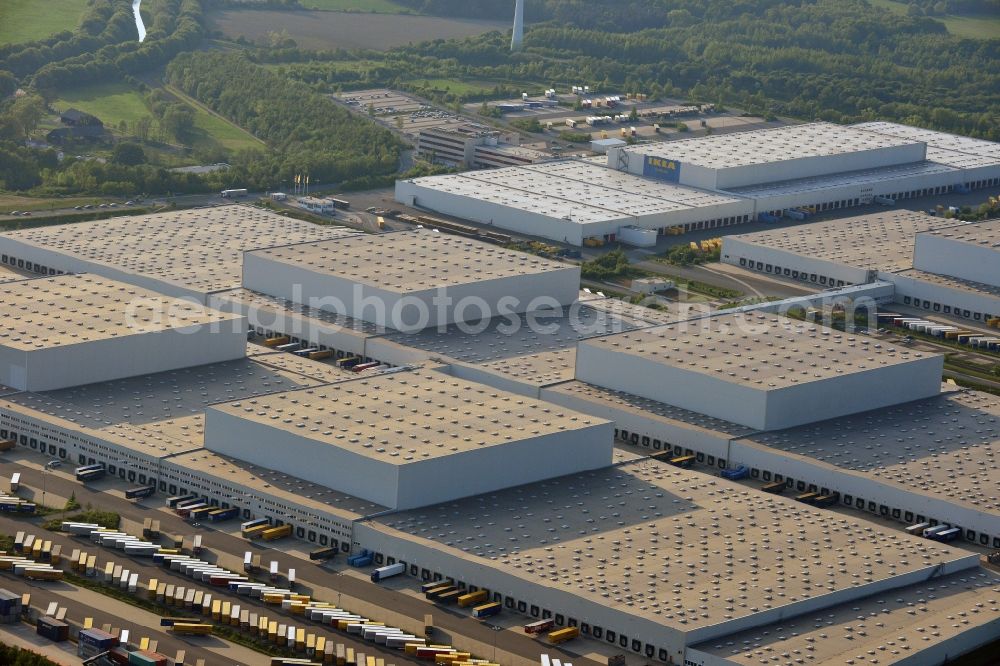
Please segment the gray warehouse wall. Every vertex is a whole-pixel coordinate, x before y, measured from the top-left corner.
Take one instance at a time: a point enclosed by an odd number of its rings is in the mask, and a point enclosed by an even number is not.
[[[38,350],[25,355],[27,359],[25,390],[42,391],[112,380],[237,359],[245,356],[246,348],[245,325],[241,319],[220,323],[216,332],[209,326],[141,333]]]
[[[280,469],[285,473],[389,507],[395,507],[397,503],[398,481],[398,467],[282,430],[253,422],[210,407],[205,412],[205,445],[207,449],[271,469]]]
[[[756,429],[764,429],[766,425],[766,392],[717,379],[707,375],[670,366],[654,363],[635,355],[609,351],[581,341],[577,353],[577,379],[588,383],[629,393],[690,410]]]
[[[1000,248],[984,245],[976,245],[972,243],[955,241],[935,233],[923,233],[916,236],[914,252],[914,267],[929,272],[952,276],[985,284],[1000,287]]]
[[[530,439],[510,442],[454,455],[409,463],[400,467],[397,508],[402,509],[421,507],[583,471],[607,467],[613,463],[613,425],[605,421],[584,430],[568,430]]]

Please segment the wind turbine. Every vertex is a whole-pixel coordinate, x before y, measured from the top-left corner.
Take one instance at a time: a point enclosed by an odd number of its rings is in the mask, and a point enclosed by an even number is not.
[[[516,0],[515,12],[511,45],[511,51],[518,51],[522,48],[523,42],[524,24],[523,20],[524,8],[524,0]]]

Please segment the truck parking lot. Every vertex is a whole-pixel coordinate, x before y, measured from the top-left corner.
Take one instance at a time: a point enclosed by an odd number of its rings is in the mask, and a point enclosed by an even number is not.
[[[546,651],[585,666],[595,666],[603,658],[594,654],[597,660],[560,648],[544,647],[520,631],[519,618],[508,618],[488,625],[475,619],[465,609],[433,608],[418,591],[410,589],[412,581],[400,576],[379,584],[371,583],[368,574],[348,567],[341,561],[320,565],[309,561],[307,552],[299,550],[296,542],[275,542],[276,547],[256,541],[249,542],[238,535],[239,523],[232,521],[213,529],[201,529],[207,554],[203,556],[234,572],[242,570],[245,551],[259,555],[262,562],[277,562],[278,571],[298,570],[296,590],[356,612],[411,631],[422,630],[425,616],[430,609],[434,613],[435,641],[451,644],[487,658],[495,658],[504,664],[536,664],[540,651]],[[73,493],[83,506],[88,503],[120,514],[127,532],[141,535],[144,519],[158,519],[163,533],[193,536],[192,525],[164,507],[164,497],[156,496],[134,503],[124,499],[124,488],[107,479],[88,486],[80,485],[65,472],[46,472],[47,504],[58,505]],[[26,494],[33,494],[41,484],[41,459],[18,450],[18,461],[5,464],[5,470],[21,472]],[[176,585],[191,585],[190,579],[158,567],[128,558],[129,569],[139,573],[141,579],[155,578],[172,581]],[[12,533],[22,521],[0,516],[0,532]],[[74,539],[68,535],[52,533],[52,540],[72,550]],[[116,552],[93,547],[101,562],[120,555]],[[397,663],[401,660],[399,652],[389,649],[383,656]],[[339,643],[349,639],[342,632],[330,633]],[[580,644],[588,650],[601,649],[600,645]],[[245,597],[232,595],[232,600],[247,604]],[[362,642],[358,644],[372,654],[371,644]],[[497,631],[493,626],[505,626],[511,630]]]

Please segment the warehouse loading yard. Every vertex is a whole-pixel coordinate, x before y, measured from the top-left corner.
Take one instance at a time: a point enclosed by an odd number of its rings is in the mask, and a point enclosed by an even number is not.
[[[41,351],[59,351],[76,370],[38,383],[39,365],[3,357],[0,429],[5,467],[22,474],[0,532],[34,525],[24,505],[57,505],[71,496],[121,514],[120,530],[138,536],[150,515],[162,523],[159,543],[87,546],[102,561],[236,604],[265,608],[238,592],[247,559],[263,585],[285,586],[290,604],[282,623],[312,628],[310,616],[348,610],[436,645],[434,661],[533,665],[544,654],[590,666],[624,655],[626,664],[863,663],[872,659],[930,665],[996,640],[1000,578],[984,558],[1000,548],[1000,514],[995,501],[997,397],[941,384],[942,355],[760,311],[655,311],[579,290],[580,267],[426,229],[371,235],[297,222],[243,205],[118,220],[91,238],[71,239],[69,226],[0,235],[0,254],[15,273],[3,288],[36,293],[101,282],[58,321],[72,345],[27,334]],[[616,166],[581,159],[446,176],[479,198],[495,187],[518,190],[529,171],[541,196],[524,193],[527,208],[579,198],[601,225],[615,214],[662,216],[716,205],[721,227],[759,213],[737,189],[796,160],[801,178],[832,179],[915,164],[940,174],[948,150],[993,158],[987,147],[889,128],[840,128],[819,123],[779,132],[612,149]],[[722,262],[819,288],[859,287],[879,302],[858,302],[879,312],[916,297],[906,276],[955,291],[942,305],[1000,290],[992,265],[995,224],[966,225],[923,214],[893,211],[722,241]],[[185,295],[206,306],[187,316],[225,331],[134,354],[110,309],[116,300],[140,295],[152,301]],[[547,303],[487,318],[446,310],[420,328],[316,301],[360,291],[387,301],[442,290],[496,304],[503,295]],[[784,145],[785,161],[725,156],[726,150],[765,141]],[[322,629],[367,646],[391,665],[427,655],[350,637],[345,629]],[[16,297],[2,301],[5,319],[45,327],[45,315]],[[220,572],[192,562],[174,572],[142,556],[170,559],[174,536],[183,536],[180,557],[196,557]],[[1000,309],[983,299],[957,313],[985,327]],[[650,175],[672,149],[684,165],[676,182]],[[51,533],[64,551],[81,537]]]

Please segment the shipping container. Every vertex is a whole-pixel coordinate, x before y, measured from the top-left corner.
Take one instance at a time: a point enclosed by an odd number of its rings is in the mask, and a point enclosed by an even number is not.
[[[310,560],[326,560],[335,557],[339,550],[335,547],[328,547],[310,552],[309,556]]]
[[[523,626],[524,633],[533,635],[546,632],[553,628],[554,624],[554,620],[550,618],[529,623]]]
[[[156,487],[152,484],[147,486],[141,486],[128,489],[125,492],[126,499],[139,499],[149,497],[155,493]]]
[[[118,645],[118,639],[113,635],[98,629],[92,628],[81,630],[78,634],[78,639],[79,643],[104,651],[108,650]]]
[[[211,634],[213,626],[210,624],[185,622],[183,623],[174,623],[170,629],[172,633],[180,635],[207,635]]]
[[[37,634],[55,642],[61,642],[69,640],[69,625],[52,617],[46,616],[37,618],[36,629]]]
[[[194,520],[192,516],[193,512],[199,511],[203,509],[211,510],[211,507],[203,499],[193,504],[183,505],[179,505],[175,510],[178,515],[184,518],[190,518]],[[208,511],[204,511],[203,514],[207,514]]]
[[[696,455],[692,454],[690,455],[676,456],[669,460],[670,464],[684,468],[690,468],[694,463],[696,459]]]
[[[801,502],[810,504],[821,495],[817,492],[806,492],[800,494],[795,497],[795,500]]]
[[[405,564],[398,561],[397,563],[377,568],[370,575],[370,580],[373,582],[378,582],[401,574],[405,572]]]
[[[774,494],[781,494],[784,490],[786,486],[785,481],[776,481],[771,483],[767,484],[760,489],[764,492]]]
[[[270,529],[269,524],[265,523],[266,524],[257,525],[246,529],[242,531],[243,538],[252,539],[260,538],[264,532]]]
[[[133,666],[167,666],[168,662],[168,658],[164,655],[146,650],[137,650],[129,653],[129,664]]]
[[[209,520],[212,522],[220,522],[238,517],[240,512],[239,507],[230,507],[223,509],[215,509],[208,514]]]
[[[292,532],[292,526],[288,524],[287,524],[267,529],[261,533],[261,538],[266,541],[271,541],[280,539],[289,536]]]
[[[92,471],[103,471],[104,469],[103,465],[99,464],[88,465],[82,466],[75,468],[74,473],[78,479],[81,474],[86,473]]]
[[[183,502],[189,501],[197,498],[197,495],[190,494],[186,495],[171,497],[166,500],[166,504],[170,509],[176,508],[177,505]]]
[[[962,529],[958,527],[952,527],[950,528],[936,533],[930,536],[930,538],[937,541],[946,542],[955,540],[961,537],[962,533]]]
[[[460,607],[466,607],[476,605],[488,601],[489,594],[487,590],[479,590],[467,593],[458,597],[457,602]]]
[[[813,505],[819,507],[825,507],[837,504],[838,500],[838,496],[835,494],[826,494],[816,497],[812,502]]]
[[[431,588],[424,593],[427,600],[435,600],[439,595],[457,588],[448,583],[440,583],[435,587]]]
[[[570,640],[579,636],[579,627],[566,627],[550,632],[548,635],[548,641],[553,644],[559,644]]]
[[[473,608],[472,615],[475,618],[480,619],[499,614],[502,608],[500,602],[494,602],[478,606]]]
[[[951,529],[951,526],[947,524],[941,524],[934,526],[926,528],[922,531],[922,536],[926,538],[932,538],[936,533],[942,532],[946,530]]]

